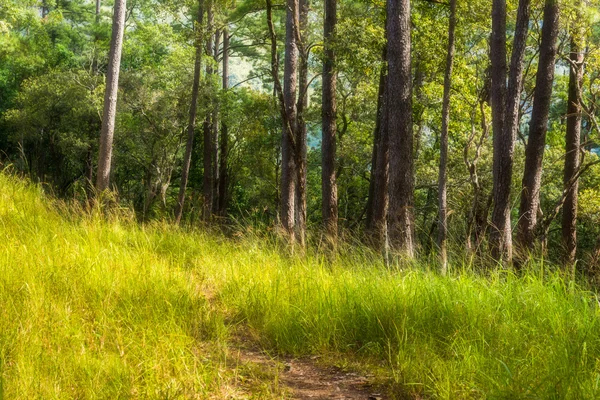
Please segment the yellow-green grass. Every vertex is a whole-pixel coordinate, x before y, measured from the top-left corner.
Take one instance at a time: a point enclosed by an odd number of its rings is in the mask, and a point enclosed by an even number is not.
[[[183,230],[163,222],[139,227],[129,218],[99,218],[43,197],[39,188],[0,173],[0,364],[4,398],[219,398],[247,396],[252,389],[256,398],[278,397],[282,394],[270,383],[248,387],[231,357],[231,333],[246,325],[266,348],[289,354],[328,354],[328,360],[350,359],[366,368],[376,367],[379,378],[390,378],[390,395],[442,398],[550,398],[591,399],[600,397],[600,316],[596,295],[554,273],[527,273],[517,276],[505,271],[482,276],[466,271],[443,277],[419,265],[403,270],[386,270],[367,250],[351,249],[332,263],[314,252],[304,257],[285,257],[273,244],[251,235],[230,239],[196,230]]]
[[[45,199],[39,188],[0,173],[0,398],[10,399],[175,398],[245,398],[244,385],[239,384],[238,361],[230,358],[224,346],[227,332],[221,318],[206,299],[202,274],[204,259],[194,257],[194,264],[176,261],[186,259],[182,252],[177,259],[170,258],[168,244],[183,236],[169,226],[142,228],[114,216],[110,222],[93,215],[84,215],[60,202]],[[196,234],[197,247],[209,251],[211,242]]]

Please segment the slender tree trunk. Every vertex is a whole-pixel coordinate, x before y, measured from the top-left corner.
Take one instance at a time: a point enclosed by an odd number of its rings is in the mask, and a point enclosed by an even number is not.
[[[442,124],[440,138],[440,158],[438,184],[438,204],[439,210],[438,233],[438,243],[440,254],[441,270],[444,275],[447,270],[447,173],[448,151],[448,140],[450,116],[450,96],[451,84],[455,46],[454,40],[456,21],[456,0],[450,0],[449,32],[444,83],[442,114]]]
[[[337,76],[335,69],[335,56],[333,40],[334,40],[337,21],[337,0],[325,0],[324,6],[325,10],[324,21],[324,55],[322,85],[322,202],[322,215],[325,231],[331,243],[337,243],[338,225],[338,208],[337,187],[335,167],[336,154],[337,108],[336,94]]]
[[[101,191],[108,189],[109,185],[112,156],[112,148],[115,124],[121,54],[123,41],[126,9],[126,0],[115,0],[112,31],[109,55],[109,61],[106,80],[106,85],[102,125],[100,139],[98,166],[96,182],[96,190]]]
[[[520,252],[533,249],[537,224],[537,214],[540,201],[540,192],[542,172],[542,165],[553,84],[559,27],[559,7],[558,0],[546,0],[545,4],[539,60],[532,113],[529,128],[529,136],[526,148],[524,174],[522,184],[517,239]]]
[[[475,120],[477,112],[475,108],[473,109],[472,120],[472,130],[471,135],[467,143],[463,149],[463,159],[469,173],[473,194],[471,210],[469,212],[467,224],[467,249],[470,254],[475,250],[479,251],[481,243],[485,237],[485,232],[488,226],[487,215],[492,197],[489,195],[486,205],[482,207],[481,202],[483,193],[477,170],[477,166],[484,143],[489,134],[489,127],[485,112],[485,99],[489,97],[488,91],[484,91],[480,94],[479,103],[479,110],[481,117],[480,123],[481,129],[481,135],[477,141],[475,147],[475,153],[473,158],[469,161],[469,149],[472,143],[475,142],[476,135]],[[472,240],[474,238],[474,246]]]
[[[494,138],[493,175],[494,180],[493,189],[494,207],[492,215],[491,243],[492,249],[492,256],[498,261],[512,262],[512,237],[510,200],[515,140],[518,127],[520,97],[522,86],[523,66],[529,19],[529,0],[520,0],[517,13],[517,18],[512,51],[508,85],[506,89],[506,7],[505,0],[494,0],[492,15],[492,88],[493,127]],[[495,109],[503,106],[502,113]]]
[[[387,0],[387,52],[388,59],[387,100],[387,115],[389,134],[389,157],[390,169],[388,221],[389,227],[389,240],[391,249],[407,258],[413,258],[415,251],[414,237],[413,192],[414,185],[413,176],[413,151],[411,49],[410,0]]]
[[[219,108],[218,99],[216,96],[213,100],[212,121],[212,155],[213,193],[213,213],[218,214],[219,197],[220,197],[219,189],[220,187],[219,182],[220,176],[219,165]],[[213,58],[216,66],[218,64],[219,55],[220,49],[221,33],[219,29],[214,35]],[[213,72],[218,76],[218,67]]]
[[[284,125],[282,135],[282,161],[280,218],[284,232],[292,243],[295,239],[295,205],[297,169],[295,153],[299,150],[296,143],[297,117],[296,101],[298,66],[298,45],[296,40],[297,28],[296,24],[299,19],[299,0],[287,0],[285,57],[283,98],[284,112]]]
[[[213,173],[213,157],[212,152],[213,148],[212,129],[212,111],[208,111],[203,124],[203,193],[204,197],[203,212],[203,218],[206,222],[211,218],[214,192]],[[212,35],[214,21],[213,6],[212,0],[209,0],[207,11],[207,34],[206,51],[207,57],[213,57],[213,33]],[[211,64],[207,64],[206,69],[206,75],[209,80],[213,73],[213,68]]]
[[[387,109],[386,102],[387,70],[386,65],[387,57],[385,47],[383,53],[383,64],[381,69],[378,93],[377,114],[377,119],[374,134],[374,140],[372,160],[371,176],[367,214],[367,232],[370,236],[372,246],[378,249],[382,249],[385,241],[388,201],[389,197],[388,192],[389,166],[389,138],[387,126]]]
[[[308,64],[309,48],[306,42],[307,36],[309,0],[299,0],[299,31],[302,42],[300,51],[299,78],[298,86],[297,115],[296,142],[298,147],[295,155],[296,159],[297,172],[296,193],[296,223],[297,239],[301,248],[305,247],[306,237],[307,199],[306,200],[307,186],[307,128],[304,115],[308,102]]]
[[[504,127],[506,91],[506,78],[507,74],[506,55],[506,0],[493,0],[492,7],[492,29],[490,43],[491,83],[491,94],[490,98],[491,102],[493,142],[493,167],[494,195],[499,189],[499,180],[502,174],[500,170],[500,164],[502,153],[506,147],[504,137]],[[503,214],[491,222],[496,226],[492,230],[492,235],[491,242],[495,240],[499,242],[503,237],[503,226],[506,220]],[[496,245],[500,248],[500,242]]]
[[[218,209],[219,215],[224,216],[226,213],[228,198],[228,188],[229,184],[228,167],[227,162],[229,142],[227,120],[227,101],[224,108],[223,106],[221,123],[219,169],[220,173],[219,184],[219,202]],[[227,93],[229,85],[229,43],[230,39],[228,30],[226,26],[223,31],[223,38],[222,81],[223,91]]]
[[[373,229],[373,207],[374,203],[373,199],[375,192],[375,174],[377,167],[377,155],[379,147],[382,106],[385,83],[385,68],[383,65],[380,72],[379,80],[376,111],[375,120],[375,125],[373,133],[373,145],[371,157],[371,165],[369,183],[369,188],[366,209],[366,227],[368,234]]]
[[[200,78],[201,71],[202,49],[203,44],[202,39],[202,27],[204,12],[204,7],[203,0],[198,0],[198,12],[197,16],[195,45],[196,49],[192,92],[187,130],[187,135],[186,148],[183,163],[181,180],[177,203],[175,210],[175,217],[176,223],[180,223],[182,215],[191,162],[195,129]]]
[[[573,266],[575,262],[577,249],[577,233],[576,224],[577,220],[578,190],[579,179],[576,178],[569,190],[569,185],[580,169],[581,131],[582,109],[579,99],[579,92],[583,80],[584,66],[585,30],[581,23],[577,23],[571,34],[570,47],[570,59],[572,63],[570,70],[568,92],[567,124],[566,137],[566,148],[564,172],[564,186],[568,191],[563,207],[562,222],[561,226],[564,251],[564,260],[568,266]],[[582,2],[578,2],[579,10],[577,15],[583,19],[581,10]]]
[[[92,58],[92,74],[96,79],[92,89],[90,91],[90,96],[92,96],[97,86],[99,73],[98,64],[98,46],[99,36],[97,32],[100,23],[101,11],[101,0],[95,0],[95,22],[93,43],[94,47]],[[86,162],[86,178],[85,189],[88,200],[92,200],[94,191],[93,172],[93,148],[91,140],[87,145]],[[100,122],[95,114],[90,116],[90,129],[91,135],[95,136],[97,131],[97,123]]]

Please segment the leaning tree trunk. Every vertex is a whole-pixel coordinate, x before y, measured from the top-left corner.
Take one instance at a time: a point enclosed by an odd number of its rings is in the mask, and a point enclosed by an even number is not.
[[[448,142],[450,115],[450,95],[453,64],[455,49],[454,37],[456,22],[456,0],[450,0],[449,32],[444,83],[442,114],[442,124],[440,136],[440,158],[438,182],[438,204],[439,210],[438,233],[438,244],[440,255],[441,270],[444,275],[447,270],[447,173],[448,151]]]
[[[413,154],[411,48],[410,0],[387,0],[387,50],[388,62],[387,97],[387,115],[389,134],[389,156],[390,170],[388,219],[390,248],[404,257],[413,258],[415,251],[414,237],[413,194]]]
[[[227,158],[228,158],[229,144],[227,120],[227,95],[225,97],[225,106],[222,111],[221,125],[220,144],[219,169],[220,174],[219,183],[219,200],[218,209],[219,215],[224,216],[226,213],[228,197],[228,192],[229,180]],[[222,82],[223,91],[227,94],[229,83],[229,43],[230,39],[228,30],[226,26],[223,31]]]
[[[566,148],[564,172],[564,186],[568,191],[563,207],[561,230],[564,249],[564,259],[568,266],[574,265],[577,251],[577,233],[576,224],[577,220],[578,190],[579,178],[575,179],[572,183],[580,168],[580,158],[582,109],[579,99],[579,91],[583,80],[584,66],[585,31],[580,21],[571,32],[570,49],[570,57],[571,63],[568,90],[567,124],[566,137]],[[577,15],[582,18],[581,9]],[[582,7],[581,1],[577,6]]]
[[[100,141],[98,165],[96,183],[96,190],[101,191],[108,189],[110,177],[112,156],[113,138],[114,134],[118,88],[121,55],[123,42],[126,8],[126,0],[116,0],[114,7],[112,34],[110,46],[108,68],[107,73],[103,115]]]
[[[338,202],[335,166],[336,154],[337,108],[336,93],[337,77],[335,69],[335,55],[333,43],[337,21],[337,0],[325,0],[324,6],[325,10],[324,21],[324,55],[322,85],[322,202],[322,215],[325,231],[330,242],[335,244],[338,234]]]
[[[180,223],[182,215],[186,189],[188,181],[191,162],[194,138],[197,110],[197,106],[201,69],[202,51],[202,27],[204,11],[203,0],[198,0],[198,12],[197,16],[195,44],[196,49],[193,81],[192,92],[187,130],[187,135],[186,148],[183,163],[181,180],[175,212],[175,219],[176,223]]]
[[[545,4],[543,22],[539,61],[534,94],[533,108],[529,128],[529,136],[525,156],[525,163],[520,202],[520,207],[517,238],[519,252],[523,253],[533,248],[537,224],[537,214],[540,203],[540,192],[542,172],[542,165],[553,84],[559,27],[559,7],[558,0],[546,0]]]
[[[214,192],[213,175],[213,157],[212,153],[213,147],[211,119],[212,121],[212,111],[207,111],[203,125],[203,194],[204,198],[203,207],[203,218],[206,222],[211,218]],[[207,34],[206,51],[207,57],[213,57],[213,36],[212,34],[214,19],[213,9],[214,5],[211,0],[209,0],[207,11]],[[206,76],[210,79],[213,73],[213,69],[212,64],[208,63],[206,67]]]
[[[494,140],[493,163],[493,188],[494,208],[492,214],[491,244],[492,248],[492,255],[496,261],[512,263],[512,239],[510,199],[514,153],[514,145],[518,127],[520,98],[522,86],[523,66],[529,19],[529,0],[520,0],[517,13],[517,19],[512,49],[510,70],[504,105],[499,103],[506,84],[505,64],[506,44],[506,7],[505,0],[494,0],[492,16],[493,29],[492,36],[492,108],[505,107],[501,113],[493,109],[493,126]]]

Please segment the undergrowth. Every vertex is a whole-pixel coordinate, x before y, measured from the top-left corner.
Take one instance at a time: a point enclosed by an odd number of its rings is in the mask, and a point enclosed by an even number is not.
[[[131,218],[117,214],[108,219],[44,197],[39,188],[0,173],[0,348],[1,392],[5,398],[237,398],[254,395],[259,398],[282,396],[278,388],[268,386],[253,395],[228,354],[227,344],[234,325],[246,326],[271,350],[292,355],[327,354],[334,359],[350,357],[366,368],[372,365],[391,382],[390,394],[397,397],[468,398],[540,398],[591,399],[600,397],[600,316],[596,295],[557,272],[544,271],[540,263],[519,276],[503,270],[480,275],[460,266],[444,278],[423,265],[387,270],[370,251],[353,248],[333,261],[313,252],[304,256],[286,256],[277,246],[247,234],[228,239],[218,235],[157,222],[139,227]]]

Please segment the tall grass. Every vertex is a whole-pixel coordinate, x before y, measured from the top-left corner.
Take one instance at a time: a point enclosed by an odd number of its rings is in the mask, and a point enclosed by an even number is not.
[[[224,291],[225,302],[235,302],[235,309],[278,350],[299,354],[335,351],[384,360],[397,382],[405,392],[444,398],[598,398],[600,341],[598,305],[594,296],[579,289],[556,275],[543,280],[535,276],[516,277],[510,274],[496,274],[488,279],[470,275],[445,278],[421,271],[393,272],[352,268],[327,269],[313,265],[282,266],[278,268],[268,267],[258,271],[237,272],[239,277],[228,282]]]
[[[243,396],[225,349],[230,325],[246,324],[265,346],[279,352],[298,355],[327,353],[331,358],[349,357],[367,367],[376,365],[378,371],[394,383],[391,395],[442,398],[566,398],[571,399],[600,398],[600,318],[597,296],[556,273],[528,273],[518,276],[504,270],[483,277],[466,271],[445,278],[420,267],[389,271],[367,252],[351,250],[332,263],[313,253],[301,258],[286,256],[274,246],[248,236],[229,239],[193,230],[185,231],[163,223],[141,227],[125,219],[114,218],[110,223],[94,215],[65,218],[68,209],[42,197],[39,189],[0,174],[0,362],[3,395],[7,398],[178,398]],[[259,398],[281,395],[269,389],[254,395]]]
[[[12,399],[95,398],[236,398],[235,373],[228,370],[227,354],[222,346],[226,331],[221,319],[206,300],[201,279],[183,265],[175,265],[156,250],[160,245],[163,253],[168,251],[162,238],[170,234],[170,227],[140,228],[114,217],[110,224],[93,215],[64,219],[70,208],[61,203],[45,199],[38,188],[0,174],[0,398]]]

